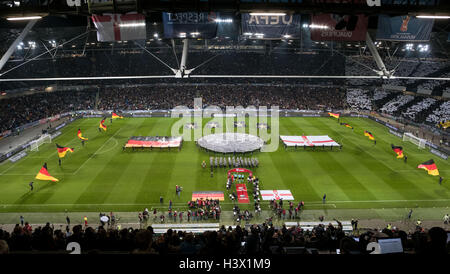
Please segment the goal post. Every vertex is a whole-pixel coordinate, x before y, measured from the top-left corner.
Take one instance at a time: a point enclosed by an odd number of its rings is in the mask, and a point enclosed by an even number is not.
[[[424,149],[427,141],[425,139],[419,138],[415,136],[411,133],[407,132],[408,133],[404,133],[403,137],[403,141],[407,141],[411,142],[416,145],[421,149]]]
[[[45,134],[43,135],[37,139],[32,141],[30,144],[30,151],[38,151],[40,146],[45,143],[51,143],[52,141],[51,135],[47,134]]]

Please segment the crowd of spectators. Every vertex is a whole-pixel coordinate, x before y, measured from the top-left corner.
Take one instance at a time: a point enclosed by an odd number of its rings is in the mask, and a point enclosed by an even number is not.
[[[319,86],[254,84],[245,83],[241,84],[224,84],[219,86],[212,84],[188,84],[184,85],[170,84],[126,86],[111,86],[81,91],[68,90],[64,91],[44,92],[2,99],[0,101],[0,132],[16,128],[25,124],[66,112],[80,110],[92,110],[96,108],[101,111],[106,110],[124,111],[129,110],[160,110],[171,109],[177,106],[185,106],[193,109],[194,98],[202,97],[203,108],[210,106],[217,106],[225,110],[227,106],[243,106],[268,107],[277,106],[281,109],[298,110],[342,110],[346,109],[363,110],[373,110],[377,106],[384,113],[392,114],[402,111],[403,117],[420,122],[427,122],[431,123],[448,120],[449,116],[444,103],[444,109],[439,109],[431,113],[430,107],[436,105],[435,99],[428,98],[413,106],[406,105],[415,103],[415,96],[389,92],[379,89],[372,91],[362,88],[350,88],[346,91],[342,88]],[[425,117],[416,117],[416,113],[424,113]]]
[[[36,121],[43,118],[49,117],[69,111],[94,109],[95,100],[95,92],[87,91],[65,91],[63,92],[52,92],[36,93],[29,95],[4,99],[0,100],[0,132],[18,127],[25,124]]]
[[[443,122],[450,121],[450,101],[445,101],[435,110],[426,118],[426,121],[431,123],[436,124],[440,122]]]
[[[345,63],[345,75],[348,76],[375,76],[378,74],[373,70],[377,70],[377,66],[372,56],[352,56],[346,58]],[[347,79],[346,81],[348,85],[353,86],[362,86],[373,85],[373,80],[369,79]]]
[[[405,95],[401,94],[394,99],[385,104],[383,107],[381,107],[380,111],[384,113],[392,114],[398,110],[398,108],[404,105],[413,100],[414,100],[414,96],[412,95]]]
[[[374,92],[373,99],[374,101],[378,101],[383,99],[390,94],[390,93],[382,89],[375,89]]]
[[[225,109],[226,106],[247,106],[252,105],[257,107],[262,106],[277,106],[281,109],[311,109],[316,110],[324,108],[343,109],[345,104],[345,91],[337,89],[323,87],[267,86],[239,85],[225,85],[220,87],[209,85],[164,85],[155,86],[120,88],[106,88],[99,91],[98,110],[142,110],[171,109],[177,106],[186,106],[192,108],[194,103],[194,98],[203,97],[203,106],[215,105]],[[44,118],[70,111],[95,109],[96,101],[96,91],[57,91],[51,92],[38,93],[0,100],[0,132],[14,128]]]
[[[408,108],[407,109],[407,110],[402,113],[402,116],[414,121],[416,120],[416,117],[418,114],[419,116],[422,111],[427,109],[437,101],[436,99],[432,98],[426,98],[416,104],[413,105]]]
[[[358,89],[348,89],[347,92],[347,103],[350,108],[357,110],[372,110],[372,107],[371,96],[368,90]]]
[[[273,226],[270,221],[262,224],[242,227],[238,224],[235,228],[222,226],[218,231],[207,231],[197,234],[169,229],[164,233],[156,235],[151,225],[144,229],[122,228],[100,226],[96,228],[76,225],[71,228],[55,227],[49,223],[44,226],[33,229],[24,227],[17,224],[11,233],[0,229],[0,254],[23,252],[39,252],[43,251],[64,253],[69,242],[79,242],[82,253],[99,253],[116,252],[138,254],[188,254],[221,255],[245,254],[249,255],[262,254],[281,254],[285,252],[285,248],[296,247],[312,248],[325,253],[335,253],[338,248],[343,254],[357,254],[370,253],[366,249],[367,244],[381,238],[400,238],[405,251],[420,254],[448,254],[447,232],[439,227],[434,227],[428,230],[418,226],[414,232],[408,233],[397,228],[386,228],[382,230],[360,230],[353,234],[345,233],[338,221],[338,226],[320,224],[311,230],[304,230],[298,226],[289,227],[284,226],[280,227]]]
[[[340,89],[324,87],[268,86],[240,85],[223,85],[219,88],[216,86],[206,85],[170,86],[136,87],[131,89],[113,88],[106,89],[100,93],[100,99],[99,110],[108,110],[112,109],[129,110],[164,109],[170,109],[177,106],[186,106],[193,109],[194,98],[201,97],[203,102],[203,107],[214,105],[224,109],[228,106],[241,106],[246,107],[251,105],[256,107],[263,106],[279,106],[280,109],[291,109],[316,110],[324,108],[343,109],[345,105],[345,91]]]

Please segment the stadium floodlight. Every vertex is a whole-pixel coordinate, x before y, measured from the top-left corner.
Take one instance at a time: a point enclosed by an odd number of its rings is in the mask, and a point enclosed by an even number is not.
[[[408,51],[409,51],[413,50],[413,44],[411,43],[409,43],[405,45],[405,49]]]
[[[246,32],[248,33],[243,33],[243,35],[250,36],[254,35],[252,34],[254,33],[250,33]]]
[[[232,23],[233,21],[233,19],[229,18],[224,19],[218,18],[214,20],[216,23]]]
[[[28,45],[29,45],[31,49],[35,49],[36,47],[36,43],[33,41],[28,41]]]
[[[419,15],[415,17],[418,17],[416,18],[429,19],[450,19],[450,16],[436,15]]]
[[[201,34],[198,32],[191,32],[191,34],[190,32],[191,36],[196,36]]]
[[[120,26],[118,27],[137,27],[146,26],[146,24],[144,23],[123,23],[118,25]]]
[[[15,21],[32,20],[40,19],[43,17],[41,16],[26,16],[22,17],[11,17],[7,18],[7,20],[11,21]]]
[[[179,34],[180,37],[185,38],[186,37],[186,33],[184,32],[183,32]]]
[[[283,35],[283,38],[291,38],[291,35]]]
[[[429,45],[425,45],[419,44],[418,47],[419,52],[427,52],[429,49]]]
[[[287,14],[285,13],[261,13],[257,12],[255,13],[250,13],[251,16],[284,16]]]
[[[318,29],[328,29],[329,27],[325,25],[308,24],[303,24],[302,26],[303,28]]]
[[[158,33],[154,33],[153,37],[158,38]]]

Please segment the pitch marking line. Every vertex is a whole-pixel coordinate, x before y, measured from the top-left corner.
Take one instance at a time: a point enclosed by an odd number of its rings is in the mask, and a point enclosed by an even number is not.
[[[56,152],[54,152],[49,155],[50,156],[45,157],[41,157],[31,156],[28,154],[28,155],[24,157],[24,159],[33,157],[34,158],[38,158],[47,159],[53,156]],[[6,172],[17,165],[18,164],[22,162],[19,160],[10,167],[1,173],[0,172],[0,176],[5,175]],[[66,134],[70,132],[71,131],[66,131],[66,132],[60,135],[55,138],[56,140],[59,137],[61,137]],[[70,140],[69,144],[73,142],[78,137],[76,137]],[[7,162],[7,160],[5,160],[2,164]],[[52,138],[52,142],[53,144],[53,140]],[[83,122],[79,123],[82,124]],[[69,126],[71,125],[66,125]],[[32,153],[31,155],[33,155]],[[8,173],[7,175],[9,175]],[[25,175],[24,173],[23,175]]]
[[[104,154],[112,150],[116,147],[117,147],[118,143],[117,139],[115,138],[112,140],[115,142],[114,146],[113,146],[108,149],[107,150],[96,153],[97,155]],[[107,143],[109,141],[108,139]]]
[[[167,207],[167,205],[162,205],[159,203],[148,203],[144,204],[4,204],[0,206],[6,207],[17,206],[39,206],[43,207],[54,206],[154,206],[162,206]],[[374,200],[352,201],[329,201],[324,204],[321,202],[305,202],[306,205],[312,204],[313,205],[334,205],[341,203],[376,203],[399,202],[441,202],[450,201],[450,199],[436,199],[434,200]],[[174,203],[171,205],[179,205],[186,206],[186,203]],[[220,205],[233,205],[237,203],[220,203]]]
[[[91,155],[74,173],[70,174],[72,175],[76,175],[81,168],[95,155],[115,136],[120,132],[122,128],[120,128],[120,129],[116,131],[116,133],[112,136],[104,143],[103,144],[103,145],[94,152],[95,153]]]

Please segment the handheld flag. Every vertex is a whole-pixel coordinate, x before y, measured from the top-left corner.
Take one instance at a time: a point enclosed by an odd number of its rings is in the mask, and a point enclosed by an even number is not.
[[[340,125],[343,125],[349,128],[353,129],[353,127],[346,123],[340,123]]]
[[[339,119],[340,115],[341,114],[328,112],[328,114],[332,117]]]
[[[404,157],[403,150],[401,146],[395,146],[392,144],[391,143],[392,150],[397,154],[397,158],[402,158]]]
[[[442,127],[444,129],[448,128],[450,125],[450,121],[446,121],[446,122],[441,121],[438,125],[439,128],[439,126]]]
[[[370,140],[375,140],[374,136],[368,131],[364,131],[364,135],[368,137],[369,137]]]
[[[418,164],[418,168],[421,168],[427,170],[429,175],[436,176],[440,175],[439,174],[439,172],[435,164],[433,159],[430,160],[425,162],[419,165]]]
[[[47,164],[45,162],[41,169],[36,176],[35,179],[43,180],[47,180],[51,181],[58,182],[59,180],[51,176],[48,172],[47,168]]]
[[[59,158],[64,158],[68,150],[69,151],[70,151],[72,154],[74,150],[73,148],[58,146],[60,145],[56,144]]]
[[[83,137],[80,129],[78,129],[78,131],[77,135],[79,139],[83,140],[84,141],[89,139],[87,138]]]
[[[108,128],[104,125],[105,119],[105,118],[103,118],[100,123],[99,126],[99,128],[103,129],[105,132],[107,129]]]
[[[111,119],[112,118],[113,119],[123,119],[123,116],[121,116],[113,112],[112,115]]]

